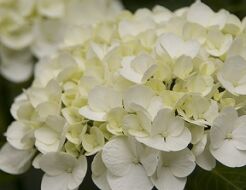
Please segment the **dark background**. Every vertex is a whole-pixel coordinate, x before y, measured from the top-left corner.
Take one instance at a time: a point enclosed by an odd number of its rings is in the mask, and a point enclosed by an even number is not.
[[[22,91],[22,89],[27,88],[31,84],[31,80],[27,82],[20,84],[16,85],[9,82],[0,77],[0,134],[3,134],[9,124],[12,120],[9,111],[11,105],[14,97]],[[30,171],[23,175],[17,176],[12,176],[4,173],[0,171],[0,190],[40,190],[40,184],[42,173],[41,171],[31,169]],[[159,4],[164,6],[172,10],[182,7],[188,6],[195,1],[193,0],[123,0],[123,3],[126,8],[132,11],[134,11],[139,8],[146,7],[151,8],[155,5]],[[246,15],[246,0],[201,0],[215,10],[218,10],[222,8],[226,9],[233,13],[242,18]],[[95,190],[98,188],[92,187],[90,179],[90,174],[88,174],[80,189],[85,190]],[[3,135],[0,135],[0,144],[4,144],[5,140]],[[240,177],[239,180],[246,180],[246,171],[244,171],[243,177]],[[188,188],[196,190],[202,189],[200,185],[200,188]],[[213,175],[211,174],[205,173],[206,180],[209,176],[206,177],[206,175]],[[233,190],[233,187],[229,187],[228,190]],[[224,188],[219,188],[217,189],[224,190]],[[239,189],[243,190],[245,186]]]

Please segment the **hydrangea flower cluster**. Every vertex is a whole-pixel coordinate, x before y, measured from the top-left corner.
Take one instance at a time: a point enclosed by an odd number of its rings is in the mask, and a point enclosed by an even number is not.
[[[151,190],[154,186],[160,190],[172,189],[183,190],[187,179],[197,165],[205,170],[212,170],[216,164],[216,160],[228,167],[241,167],[246,165],[246,53],[246,22],[239,19],[225,10],[215,12],[199,1],[188,7],[172,12],[159,5],[152,10],[140,9],[134,14],[124,11],[112,20],[85,27],[80,36],[69,36],[62,43],[74,45],[65,48],[52,56],[42,59],[37,65],[32,86],[24,91],[14,102],[11,112],[15,119],[6,132],[7,142],[0,151],[0,168],[9,173],[18,174],[26,171],[31,164],[45,172],[41,186],[41,190],[73,190],[79,187],[87,171],[87,157],[95,155],[91,166],[93,182],[102,190]]]
[[[29,78],[32,73],[33,57],[34,55],[38,60],[39,58],[53,54],[60,46],[60,42],[68,35],[76,35],[79,31],[78,25],[79,26],[94,24],[100,21],[110,19],[116,15],[122,8],[121,3],[117,0],[0,0],[0,54],[1,60],[0,71],[3,76],[14,82],[21,82]]]

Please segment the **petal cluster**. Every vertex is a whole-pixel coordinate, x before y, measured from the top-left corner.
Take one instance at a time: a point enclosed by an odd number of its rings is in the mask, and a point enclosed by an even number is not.
[[[189,7],[172,12],[159,5],[152,10],[140,9],[133,13],[124,11],[111,20],[97,23],[88,27],[76,27],[64,39],[63,48],[55,54],[41,59],[35,68],[35,74],[33,84],[17,97],[11,109],[15,121],[10,125],[6,135],[8,143],[0,150],[0,169],[15,174],[24,172],[32,162],[34,167],[42,169],[45,173],[42,183],[42,190],[53,189],[74,190],[81,184],[87,169],[86,157],[95,155],[91,166],[93,182],[102,190],[150,190],[154,187],[160,190],[172,189],[181,190],[185,188],[187,178],[197,165],[206,170],[212,170],[216,165],[216,160],[229,167],[241,167],[246,165],[246,57],[246,23],[225,10],[215,12],[199,0]],[[52,6],[53,0],[48,10],[40,7],[40,11],[47,16],[57,17],[62,13],[63,5]]]
[[[0,72],[5,78],[13,82],[21,82],[27,80],[32,75],[34,58],[39,59],[43,57],[51,55],[57,52],[61,47],[74,45],[78,43],[83,43],[87,38],[90,33],[90,25],[105,20],[111,20],[111,18],[118,14],[122,7],[121,3],[117,0],[51,0],[3,0],[0,4],[0,58],[1,56]],[[81,31],[85,34],[80,35]],[[66,36],[66,41],[63,40]]]

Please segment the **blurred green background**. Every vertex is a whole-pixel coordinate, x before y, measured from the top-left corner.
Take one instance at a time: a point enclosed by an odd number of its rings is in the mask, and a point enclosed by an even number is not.
[[[216,189],[221,190],[246,190],[246,169],[244,168],[239,169],[232,172],[226,168],[223,168],[219,165],[217,169],[213,173],[203,172],[198,169],[197,170],[188,181],[186,189],[189,190]],[[9,110],[15,96],[19,94],[22,90],[26,88],[31,84],[31,80],[27,82],[20,84],[16,85],[11,83],[0,77],[0,143],[3,144],[5,142],[5,138],[3,134],[6,130],[6,128],[12,120]],[[0,171],[0,190],[39,190],[42,172],[35,170],[30,170],[29,172],[23,175],[18,176],[14,176],[8,175]],[[123,3],[126,8],[132,11],[134,11],[139,8],[146,7],[151,8],[155,5],[159,4],[164,6],[172,10],[182,7],[188,6],[195,1],[193,0],[123,0]],[[222,8],[226,9],[233,13],[242,18],[246,15],[246,0],[201,0],[215,10],[218,10]],[[91,190],[98,189],[90,186],[91,182],[89,174],[86,179],[83,183],[80,189],[85,190]],[[235,180],[232,183],[237,185],[231,185],[230,182],[231,179]],[[224,174],[228,177],[218,176],[218,172],[219,171],[219,175]],[[206,185],[202,188],[201,183]]]

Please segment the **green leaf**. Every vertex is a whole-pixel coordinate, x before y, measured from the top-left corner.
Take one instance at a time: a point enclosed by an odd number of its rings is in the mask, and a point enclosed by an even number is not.
[[[222,165],[218,163],[215,169],[211,171],[205,171],[198,167],[195,170],[188,178],[188,179],[185,190],[246,190],[246,167],[236,168],[230,168]]]

